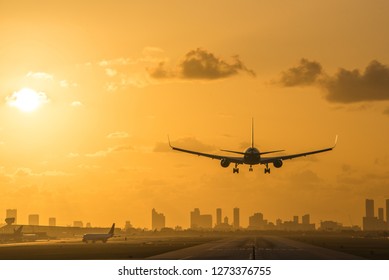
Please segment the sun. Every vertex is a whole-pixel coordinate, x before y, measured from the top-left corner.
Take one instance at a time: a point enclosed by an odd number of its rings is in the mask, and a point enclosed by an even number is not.
[[[32,112],[36,110],[44,103],[48,102],[48,99],[45,93],[41,92],[38,92],[32,89],[28,88],[23,88],[16,92],[15,92],[10,96],[6,98],[7,100],[8,105],[12,107],[15,107],[21,111],[26,112]]]

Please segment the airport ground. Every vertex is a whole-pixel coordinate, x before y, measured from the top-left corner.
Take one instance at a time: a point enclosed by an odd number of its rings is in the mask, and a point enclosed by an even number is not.
[[[86,244],[81,242],[81,238],[75,238],[29,242],[0,244],[0,259],[17,260],[82,260],[111,259],[115,260],[126,259],[197,259],[207,260],[216,259],[234,259],[241,260],[250,259],[289,260],[293,259],[300,260],[317,260],[328,259],[332,260],[353,259],[389,259],[389,239],[384,236],[368,236],[349,234],[316,234],[298,233],[290,234],[284,233],[280,234],[263,232],[255,234],[210,234],[194,234],[190,236],[121,236],[112,238],[106,243],[99,242]]]

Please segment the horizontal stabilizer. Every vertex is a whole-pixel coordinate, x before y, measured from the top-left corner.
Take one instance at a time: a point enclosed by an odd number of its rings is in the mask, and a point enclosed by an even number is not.
[[[281,152],[286,150],[274,150],[274,151],[260,152],[260,155],[272,153]]]
[[[246,154],[243,152],[233,151],[229,150],[225,150],[221,149],[221,151],[232,153],[244,155]]]

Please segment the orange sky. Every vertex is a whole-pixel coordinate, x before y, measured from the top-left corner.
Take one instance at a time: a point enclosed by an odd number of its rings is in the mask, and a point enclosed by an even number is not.
[[[198,206],[203,213],[214,214],[219,206],[232,221],[232,207],[241,208],[241,224],[247,227],[249,215],[261,211],[270,222],[278,218],[286,220],[309,213],[313,222],[330,219],[346,224],[361,224],[365,198],[375,199],[377,207],[383,207],[385,198],[389,198],[389,153],[387,144],[389,140],[389,33],[389,3],[385,1],[253,1],[100,1],[94,3],[75,1],[0,1],[0,219],[4,221],[6,208],[18,208],[18,223],[27,223],[28,214],[39,213],[43,224],[48,224],[48,217],[55,216],[59,225],[67,225],[78,219],[100,227],[115,222],[122,227],[127,219],[136,227],[150,227],[152,207],[166,215],[167,226],[189,227],[189,211]],[[170,151],[167,145],[167,133],[176,146],[214,153],[221,149],[244,150],[250,143],[251,117],[255,119],[255,144],[261,150],[285,149],[287,153],[302,152],[330,146],[339,133],[338,147],[332,152],[284,162],[282,169],[272,168],[271,176],[263,174],[263,166],[255,166],[252,173],[243,165],[240,174],[232,174],[232,168],[222,169],[218,161]],[[40,107],[30,112],[21,111],[9,102],[24,87],[40,93]]]

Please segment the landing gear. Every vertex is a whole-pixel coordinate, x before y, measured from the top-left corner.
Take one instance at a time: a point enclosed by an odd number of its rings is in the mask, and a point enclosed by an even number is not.
[[[250,165],[249,170],[251,173],[253,170],[252,165]]]
[[[235,167],[233,169],[233,173],[239,173],[239,170],[238,165],[239,164],[235,163]]]
[[[266,168],[264,170],[265,175],[267,173],[271,174],[270,173],[270,167],[269,169],[268,164],[266,164]]]

